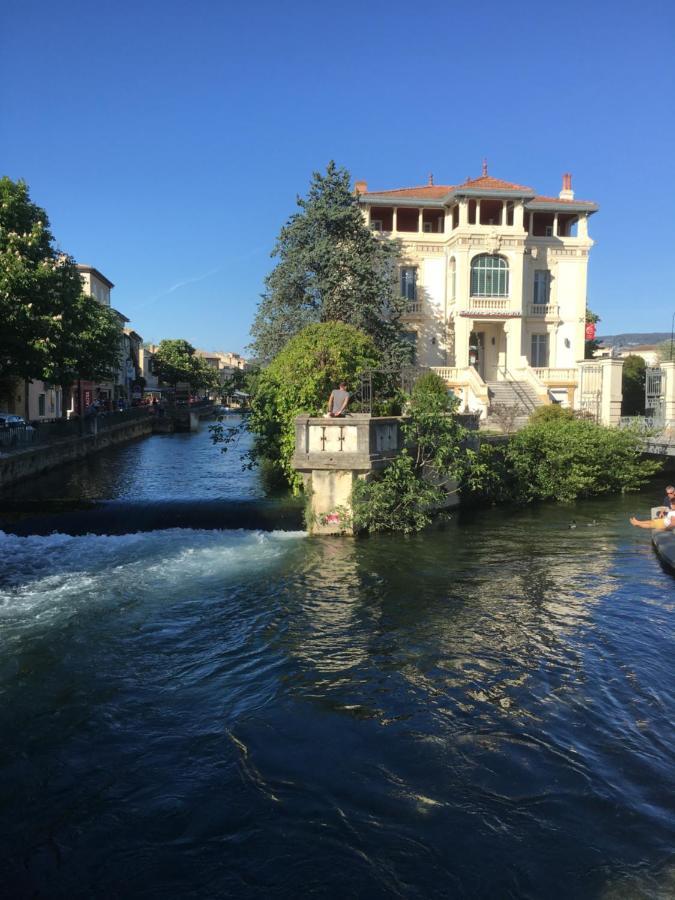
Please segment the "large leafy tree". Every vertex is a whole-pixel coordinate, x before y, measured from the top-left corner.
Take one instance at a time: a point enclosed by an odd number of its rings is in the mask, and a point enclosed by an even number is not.
[[[254,435],[254,448],[249,454],[250,463],[264,463],[267,476],[280,475],[282,480],[299,489],[301,480],[290,464],[295,445],[295,417],[303,413],[317,415],[324,412],[330,392],[341,381],[345,381],[351,393],[357,388],[360,374],[365,370],[380,365],[381,358],[372,338],[352,326],[338,322],[310,324],[291,339],[270,365],[249,381],[251,413],[246,426]],[[215,441],[229,443],[236,439],[241,428],[227,429],[221,425],[212,429]]]
[[[55,269],[54,279],[59,301],[59,313],[54,318],[52,330],[52,341],[48,360],[42,372],[43,378],[61,385],[65,397],[75,381],[82,377],[93,381],[109,380],[120,366],[122,327],[118,315],[111,309],[102,305],[94,297],[83,294],[81,278],[75,262],[71,257],[61,256]]]
[[[265,288],[252,329],[254,357],[264,365],[268,364],[292,337],[309,324],[335,321],[352,325],[371,337],[386,363],[396,364],[407,359],[409,348],[402,340],[399,320],[405,303],[394,288],[394,262],[399,249],[396,244],[380,240],[366,227],[355,195],[351,189],[349,172],[330,161],[325,174],[313,173],[307,197],[296,200],[300,211],[293,214],[282,229],[272,254],[280,261],[266,279]]]
[[[121,329],[116,314],[83,293],[81,278],[74,259],[56,250],[46,211],[32,202],[26,184],[3,177],[0,181],[0,344],[0,379],[46,379],[61,385],[65,393],[78,377],[97,379],[109,376],[119,363]]]
[[[53,333],[55,318],[60,312],[56,273],[57,258],[46,212],[31,201],[25,181],[14,182],[6,176],[0,179],[0,323],[0,379],[39,377],[48,361],[53,344]]]
[[[627,416],[644,415],[645,411],[645,398],[646,364],[642,357],[631,353],[624,360],[622,372],[622,413]]]
[[[161,341],[158,348],[153,357],[153,369],[156,376],[163,382],[174,388],[180,383],[187,383],[192,390],[210,389],[214,390],[219,387],[220,383],[217,371],[209,366],[202,358],[197,355],[194,347],[187,341],[183,339],[166,339]]]

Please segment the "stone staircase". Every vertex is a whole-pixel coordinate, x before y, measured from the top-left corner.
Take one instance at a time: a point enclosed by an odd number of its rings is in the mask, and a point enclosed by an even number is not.
[[[490,407],[487,418],[481,421],[480,425],[481,429],[503,430],[502,424],[493,414],[492,409],[496,406],[507,408],[519,407],[518,414],[513,421],[511,431],[520,430],[526,423],[531,413],[538,407],[544,404],[533,389],[527,382],[517,381],[499,381],[497,382],[487,382]]]

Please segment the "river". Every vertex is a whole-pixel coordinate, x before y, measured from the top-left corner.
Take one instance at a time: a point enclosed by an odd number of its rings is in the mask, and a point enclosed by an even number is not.
[[[308,538],[299,530],[216,529],[194,526],[98,533],[14,534],[9,518],[0,539],[0,881],[5,897],[105,898],[322,897],[634,898],[675,896],[675,746],[675,586],[652,552],[648,535],[627,525],[629,512],[646,510],[660,495],[661,483],[640,494],[561,506],[462,511],[443,528],[409,538],[380,536],[363,539]],[[241,473],[236,454],[217,454],[204,430],[195,436],[157,436],[115,449],[5,493],[5,511],[22,502],[53,516],[55,502],[132,501],[132,509],[164,502],[261,500],[256,473]]]

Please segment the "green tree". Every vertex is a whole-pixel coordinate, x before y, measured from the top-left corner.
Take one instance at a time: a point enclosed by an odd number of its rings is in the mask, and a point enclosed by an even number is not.
[[[163,382],[174,388],[180,383],[187,383],[192,390],[220,390],[220,381],[218,372],[207,364],[205,360],[198,356],[194,347],[187,341],[183,339],[166,339],[161,341],[153,357],[153,366],[154,374]]]
[[[645,397],[646,363],[641,356],[630,354],[624,360],[622,371],[622,414],[628,416],[641,416],[645,414]]]
[[[398,249],[394,243],[380,240],[366,227],[356,196],[351,190],[349,172],[330,161],[325,174],[314,172],[307,198],[297,198],[299,211],[292,215],[282,229],[272,254],[280,261],[266,279],[265,287],[252,329],[254,357],[263,365],[270,363],[288,341],[308,324],[335,321],[352,325],[371,337],[387,363],[397,364],[409,358],[410,348],[402,339],[400,319],[405,303],[394,288],[394,264]]]
[[[72,257],[61,256],[53,274],[59,301],[59,312],[53,321],[51,345],[48,358],[42,372],[44,378],[61,386],[66,398],[74,382],[81,378],[97,381],[112,379],[120,364],[122,326],[118,316],[113,310],[100,304],[95,298],[83,293],[81,276]],[[67,415],[65,403],[63,403],[63,416]]]
[[[357,386],[360,373],[379,364],[380,356],[371,338],[352,326],[337,322],[310,324],[291,339],[268,367],[259,374],[250,403],[251,413],[248,419],[248,427],[255,436],[255,442],[251,457],[252,463],[265,459],[278,466],[286,481],[298,491],[302,481],[290,465],[295,445],[295,417],[303,413],[318,415],[324,413],[330,392],[343,379],[352,393]]]
[[[22,181],[14,182],[6,176],[0,179],[0,323],[0,379],[40,377],[53,345],[54,318],[59,314],[59,298],[55,275],[57,258],[46,212],[31,201],[26,183]]]

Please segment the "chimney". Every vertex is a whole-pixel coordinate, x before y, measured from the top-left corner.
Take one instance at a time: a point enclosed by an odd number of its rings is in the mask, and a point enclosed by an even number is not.
[[[359,194],[366,193],[368,189],[367,182],[363,181],[356,181],[354,187],[354,193]]]
[[[569,173],[564,173],[562,177],[562,188],[559,194],[559,199],[566,200],[574,200],[574,192],[571,185],[572,179],[572,175]]]

